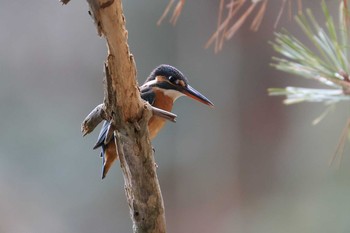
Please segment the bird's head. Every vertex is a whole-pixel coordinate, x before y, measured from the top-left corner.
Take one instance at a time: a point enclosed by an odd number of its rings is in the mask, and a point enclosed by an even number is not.
[[[172,66],[163,64],[154,69],[146,80],[143,86],[148,86],[154,89],[161,91],[166,95],[170,97],[175,101],[179,97],[185,95],[209,106],[214,106],[212,102],[198,91],[189,85],[187,79],[179,70]]]

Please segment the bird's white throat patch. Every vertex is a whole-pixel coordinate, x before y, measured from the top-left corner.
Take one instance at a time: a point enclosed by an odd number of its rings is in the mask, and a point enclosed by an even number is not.
[[[154,86],[153,88],[157,89],[158,90],[163,92],[164,94],[165,95],[173,99],[173,103],[174,102],[180,97],[185,95],[184,94],[176,90],[168,89],[162,89]],[[143,84],[142,88],[143,87],[148,86],[151,86],[158,83],[158,80],[156,79],[154,80],[148,81],[147,83]]]
[[[184,94],[178,91],[169,89],[167,90],[163,90],[164,94],[172,98],[174,102],[177,98],[178,98],[182,96],[184,96]]]
[[[178,91],[169,89],[166,90],[158,88],[156,88],[164,93],[164,95],[165,95],[171,98],[175,103],[176,99],[182,96],[184,96],[184,94]]]

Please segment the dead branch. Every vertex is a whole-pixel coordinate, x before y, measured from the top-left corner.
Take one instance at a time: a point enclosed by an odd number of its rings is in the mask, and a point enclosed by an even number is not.
[[[89,114],[84,120],[81,126],[81,130],[84,136],[88,134],[93,131],[100,122],[104,119],[106,119],[106,116],[104,108],[105,108],[104,104],[100,104],[92,110]]]
[[[106,38],[108,50],[107,60],[105,64],[105,72],[104,103],[95,108],[84,121],[82,127],[83,135],[91,132],[102,119],[109,119],[113,126],[116,144],[125,183],[125,189],[127,200],[129,205],[131,218],[133,223],[133,232],[140,232],[165,233],[165,218],[163,201],[155,168],[155,163],[151,144],[148,133],[147,124],[153,112],[169,119],[175,120],[175,115],[166,113],[152,108],[141,99],[136,79],[136,67],[133,57],[130,53],[127,41],[127,31],[125,28],[125,19],[123,13],[121,0],[87,0],[90,7],[89,13],[93,19],[96,25],[98,33]],[[66,4],[69,0],[61,1]]]
[[[153,115],[156,115],[157,116],[173,122],[176,122],[176,117],[178,117],[174,114],[170,112],[154,107],[150,105],[150,106],[152,110]]]

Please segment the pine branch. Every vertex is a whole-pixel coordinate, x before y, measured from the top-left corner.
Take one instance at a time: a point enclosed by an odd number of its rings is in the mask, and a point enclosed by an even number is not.
[[[347,0],[342,0],[339,9],[339,23],[337,29],[324,0],[321,3],[326,20],[325,25],[325,29],[320,26],[309,8],[306,12],[306,15],[300,15],[296,16],[296,21],[313,46],[313,48],[309,47],[285,30],[281,33],[276,33],[275,41],[271,43],[274,49],[285,58],[272,58],[275,63],[271,65],[285,72],[295,74],[300,77],[311,79],[330,87],[332,89],[316,89],[291,87],[281,88],[270,88],[268,91],[270,95],[280,95],[287,96],[283,103],[290,104],[305,102],[322,102],[330,106],[326,110],[321,116],[314,120],[313,124],[320,122],[335,105],[339,101],[350,101],[349,56],[348,50],[349,46],[348,35],[349,37],[349,23],[350,21],[348,4]],[[345,142],[350,130],[350,119],[348,119],[340,138],[339,142],[330,164],[339,156],[339,165],[340,163],[345,146]]]
[[[283,58],[273,57],[273,65],[276,69],[302,77],[314,80],[332,88],[330,90],[289,87],[285,88],[272,88],[268,90],[271,95],[284,95],[288,98],[284,102],[288,104],[306,101],[315,102],[337,102],[346,100],[350,100],[349,60],[348,49],[348,10],[345,6],[345,1],[340,4],[340,17],[338,31],[331,16],[325,1],[322,1],[322,9],[326,19],[325,24],[326,28],[321,27],[318,23],[310,9],[306,9],[306,15],[297,15],[295,19],[298,24],[313,46],[313,48],[311,48],[285,30],[276,34],[275,41],[271,43],[274,49],[279,53],[285,57]]]
[[[344,95],[342,89],[315,89],[307,88],[289,87],[284,88],[272,88],[268,89],[271,96],[287,96],[287,99],[283,100],[285,104],[291,104],[303,102],[323,102],[328,104],[337,102],[341,100],[350,100],[350,95]]]

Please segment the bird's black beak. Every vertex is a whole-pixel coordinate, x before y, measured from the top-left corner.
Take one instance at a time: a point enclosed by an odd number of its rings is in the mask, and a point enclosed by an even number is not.
[[[215,106],[214,105],[212,102],[198,91],[193,88],[189,85],[185,86],[187,87],[180,88],[182,89],[180,91],[187,96],[196,100],[200,102],[210,106],[211,107]]]

